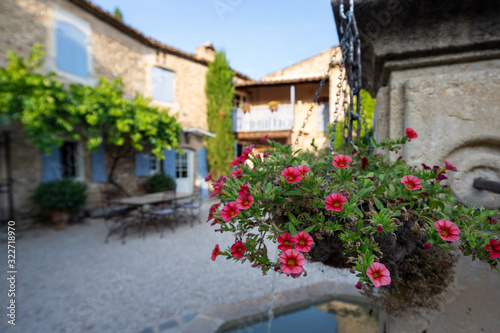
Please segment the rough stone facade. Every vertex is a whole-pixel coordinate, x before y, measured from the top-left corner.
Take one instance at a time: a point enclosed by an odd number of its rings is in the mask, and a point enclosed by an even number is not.
[[[207,43],[199,47],[196,54],[188,54],[147,38],[96,6],[84,0],[9,0],[0,2],[0,67],[7,64],[6,53],[10,49],[23,56],[27,56],[35,42],[44,45],[45,57],[41,71],[55,71],[62,82],[69,83],[75,82],[75,78],[58,70],[56,66],[54,45],[55,31],[55,20],[58,15],[67,15],[90,28],[89,45],[90,62],[88,79],[77,80],[78,83],[94,85],[99,77],[113,79],[120,76],[123,81],[126,96],[131,98],[138,93],[151,98],[153,89],[152,66],[164,68],[173,72],[174,96],[173,102],[169,103],[152,100],[152,105],[170,109],[169,113],[177,117],[183,129],[196,128],[207,130],[205,84],[205,76],[208,68],[207,61],[213,60],[213,45]],[[11,134],[14,205],[17,211],[29,211],[32,207],[30,197],[41,179],[41,171],[42,165],[40,151],[28,142],[19,126],[13,124],[3,128]],[[116,171],[116,180],[131,194],[143,194],[145,178],[134,177],[134,151],[128,156],[122,159]],[[90,152],[83,151],[83,162],[85,175],[84,179],[88,186],[89,199],[86,206],[91,208],[99,205],[100,200],[98,191],[101,184],[91,182]],[[190,134],[188,143],[185,135],[181,134],[180,148],[186,148],[194,151],[203,148],[203,139],[197,135]],[[194,186],[198,185],[196,174],[196,153],[195,157],[194,170]],[[249,79],[237,72],[237,80],[244,81]],[[111,163],[108,155],[106,165],[109,171]]]

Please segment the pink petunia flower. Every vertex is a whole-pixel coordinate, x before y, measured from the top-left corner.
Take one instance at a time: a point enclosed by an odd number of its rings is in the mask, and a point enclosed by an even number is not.
[[[292,183],[300,181],[302,177],[300,172],[297,168],[293,167],[289,167],[285,168],[281,175],[281,176],[285,177],[287,183]]]
[[[216,260],[216,258],[220,253],[220,249],[218,244],[216,244],[212,252],[211,260],[214,261]]]
[[[362,288],[362,284],[359,280],[358,282],[355,286],[357,290],[358,289],[361,290]]]
[[[210,174],[205,178],[206,183],[207,182],[211,180],[213,180],[212,175],[213,172],[208,173]]]
[[[241,161],[240,157],[236,157],[230,164],[231,167],[233,167],[243,162]]]
[[[452,165],[453,164],[445,160],[443,160],[445,164],[445,170],[449,170],[452,171],[457,172],[457,168]]]
[[[448,179],[444,173],[443,171],[443,173],[439,173],[436,179],[437,182],[438,180],[438,182],[442,180]]]
[[[305,263],[305,259],[302,253],[297,250],[293,249],[289,249],[283,252],[282,252],[280,256],[280,261],[284,264],[281,264],[281,270],[285,273],[294,274],[298,274],[303,271],[303,267]]]
[[[243,254],[246,250],[246,246],[243,242],[239,241],[236,241],[231,247],[231,255],[236,258],[242,258],[243,256]]]
[[[418,138],[418,136],[416,132],[411,128],[406,128],[405,133],[406,135],[410,140]]]
[[[213,220],[214,216],[213,213],[218,209],[221,204],[222,203],[215,203],[217,204],[213,204],[209,209],[209,213],[208,218],[206,222],[209,222],[212,218]]]
[[[250,208],[254,201],[254,198],[249,194],[243,194],[245,195],[240,195],[237,199],[237,206],[240,210],[244,210]]]
[[[378,225],[375,229],[380,232],[384,230],[383,226],[382,225]]]
[[[338,211],[342,211],[343,207],[343,203],[347,202],[347,198],[343,195],[339,193],[333,193],[326,197],[325,202],[326,200],[325,209],[329,210]]]
[[[268,135],[266,135],[260,140],[263,142],[267,141],[268,139]]]
[[[367,269],[367,274],[373,283],[375,287],[383,286],[385,285],[389,285],[391,282],[390,273],[389,271],[384,264],[383,264],[375,262]]]
[[[402,177],[401,182],[403,184],[405,184],[407,189],[410,190],[417,190],[422,188],[421,184],[421,180],[419,178],[412,175],[405,175],[407,176]]]
[[[486,218],[486,221],[493,225],[497,224],[497,220],[493,219],[494,218],[490,216]]]
[[[424,170],[431,170],[431,167],[428,166],[424,163],[422,163],[422,166]]]
[[[494,239],[490,239],[489,243],[485,246],[485,249],[489,252],[490,256],[491,259],[495,259],[500,258],[500,242],[499,242]]]
[[[293,239],[296,244],[295,245],[295,249],[301,252],[309,252],[311,249],[311,245],[314,243],[313,239],[308,233],[304,232],[300,232],[295,235],[294,235]]]
[[[432,244],[428,243],[426,243],[422,245],[424,249],[430,249],[432,246]]]
[[[439,220],[434,223],[434,225],[439,231],[439,237],[446,241],[455,241],[459,240],[459,237],[460,231],[457,225],[456,225],[450,221],[446,220]]]
[[[366,168],[369,164],[369,162],[367,158],[365,157],[364,156],[361,160],[362,164],[361,165],[361,169],[363,170],[367,169]]]
[[[217,224],[220,224],[220,220],[218,219],[214,219],[214,221],[212,221],[211,226],[213,226]]]
[[[239,209],[236,202],[230,202],[221,210],[221,214],[220,215],[225,222],[229,222],[231,219],[239,214]]]
[[[243,173],[243,170],[241,168],[237,168],[232,172],[232,176],[235,178],[239,178],[238,179],[242,177]]]
[[[250,191],[248,186],[247,183],[244,183],[244,184],[240,186],[240,188],[238,192],[239,195],[243,195],[250,194]]]
[[[285,251],[291,249],[292,249],[292,245],[295,243],[295,239],[288,233],[282,233],[278,238],[278,243],[280,244],[278,247],[279,250]]]
[[[223,184],[224,184],[227,178],[226,176],[221,175],[218,180],[214,181],[213,185],[214,189],[214,191],[210,194],[209,198],[211,198],[220,194],[221,194]]]
[[[244,148],[241,155],[240,154],[240,159],[241,163],[245,162],[249,157],[249,156],[252,152],[255,145],[253,144],[248,147]]]
[[[305,176],[310,170],[310,168],[306,165],[299,165],[297,168],[298,171],[300,172],[301,178],[305,178]]]
[[[346,155],[336,155],[333,160],[332,164],[334,167],[343,168],[343,169],[347,168],[352,161],[352,159],[350,156]]]

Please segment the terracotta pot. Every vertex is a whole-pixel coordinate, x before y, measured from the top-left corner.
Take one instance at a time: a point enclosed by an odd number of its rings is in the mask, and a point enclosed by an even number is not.
[[[278,107],[278,105],[270,105],[270,109],[272,113],[273,112],[277,111]]]
[[[66,227],[68,221],[70,216],[70,214],[69,210],[65,210],[67,211],[52,211],[50,212],[50,216],[55,228],[58,229]]]

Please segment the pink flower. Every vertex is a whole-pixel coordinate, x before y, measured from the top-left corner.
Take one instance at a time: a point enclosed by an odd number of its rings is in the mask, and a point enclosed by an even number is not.
[[[418,136],[416,132],[411,128],[406,128],[405,133],[407,137],[411,140],[412,139],[416,139]]]
[[[210,174],[205,178],[206,183],[207,182],[211,180],[213,180],[212,177],[212,172],[208,173]]]
[[[359,280],[358,282],[355,286],[357,290],[358,289],[361,290],[362,288],[362,284]]]
[[[443,173],[439,173],[436,179],[437,182],[438,180],[438,182],[442,180],[448,179],[444,173],[443,171]]]
[[[431,170],[431,168],[424,163],[422,163],[422,166],[424,170]]]
[[[306,165],[299,165],[297,168],[298,171],[300,172],[301,178],[305,178],[305,176],[310,170],[310,168]]]
[[[222,203],[216,203],[218,204],[213,204],[209,209],[209,214],[208,218],[206,222],[208,222],[212,219],[214,218],[213,214],[218,208],[221,204]]]
[[[311,249],[311,244],[313,244],[313,239],[308,233],[304,232],[300,232],[295,235],[292,239],[296,244],[295,245],[295,249],[301,252],[309,252]]]
[[[489,243],[485,246],[485,249],[489,252],[490,256],[491,259],[495,259],[500,258],[500,243],[494,239],[490,239]]]
[[[342,211],[343,207],[343,203],[347,202],[347,198],[346,197],[339,193],[333,193],[326,197],[325,202],[326,200],[325,208],[328,210],[338,211]]]
[[[236,241],[231,247],[231,255],[236,258],[241,258],[243,257],[243,253],[246,251],[246,247],[244,243],[240,241]]]
[[[243,162],[242,161],[240,158],[240,157],[236,157],[230,164],[231,167],[233,167]]]
[[[242,177],[243,173],[243,170],[241,168],[237,168],[232,172],[232,176],[235,178],[239,178],[238,179]]]
[[[211,224],[211,226],[213,226],[220,223],[220,220],[218,219],[214,219],[214,220]]]
[[[422,245],[424,249],[429,249],[433,246],[429,243],[426,243]]]
[[[439,220],[434,223],[434,225],[439,231],[439,235],[443,240],[448,241],[455,241],[459,240],[459,235],[460,231],[458,227],[453,223],[451,221],[445,220]]]
[[[286,178],[286,182],[288,183],[292,183],[297,182],[301,180],[301,174],[299,170],[297,168],[293,167],[289,167],[285,168],[281,175],[282,176]]]
[[[417,190],[422,188],[421,184],[421,180],[417,177],[411,175],[407,175],[403,177],[402,176],[401,183],[404,184],[405,184],[407,189],[410,190]]]
[[[220,214],[222,218],[225,222],[229,222],[231,219],[239,214],[239,209],[236,202],[230,202],[221,210],[221,214]]]
[[[389,270],[385,267],[385,265],[380,263],[374,262],[367,270],[367,275],[369,276],[375,287],[383,286],[385,285],[389,285],[391,282],[390,274]]]
[[[263,142],[267,141],[268,139],[268,135],[266,135],[260,140]]]
[[[343,169],[347,168],[352,161],[352,159],[350,156],[346,155],[336,155],[333,160],[332,164],[334,167],[343,168]]]
[[[263,156],[264,158],[272,155],[272,153],[268,152],[264,152]]]
[[[216,244],[212,252],[211,260],[214,261],[216,260],[216,258],[220,253],[219,245],[217,244]]]
[[[248,209],[253,204],[254,200],[254,198],[249,194],[243,194],[245,195],[240,195],[237,199],[237,207],[242,210]]]
[[[421,194],[427,197],[431,194],[428,192],[422,192]]]
[[[221,194],[223,184],[224,184],[227,178],[226,176],[221,175],[218,180],[214,181],[213,185],[214,189],[214,190],[209,197],[210,198],[214,197],[212,196],[217,196],[220,194]]]
[[[301,276],[302,275],[302,271],[301,273],[295,274],[296,273],[291,273],[290,276],[295,279]]]
[[[494,218],[490,216],[486,218],[486,221],[493,225],[496,224],[497,224],[497,220],[493,219]]]
[[[250,191],[248,186],[247,183],[244,183],[244,184],[240,186],[240,188],[238,192],[239,195],[243,195],[250,194]]]
[[[445,160],[443,160],[445,164],[445,170],[449,170],[452,171],[457,172],[457,168],[452,165],[453,164]]]
[[[361,160],[362,164],[361,165],[361,169],[363,170],[367,169],[366,168],[369,164],[369,162],[367,158],[365,157],[364,156]]]
[[[244,148],[241,155],[240,154],[240,159],[241,163],[245,162],[248,158],[249,156],[252,152],[255,145],[253,144],[248,147]]]
[[[279,250],[285,251],[291,249],[292,249],[292,245],[295,243],[295,239],[288,233],[284,233],[278,237],[278,243],[280,244],[278,247]]]
[[[303,271],[303,267],[302,267],[305,263],[305,259],[302,253],[297,250],[293,249],[289,249],[283,252],[282,252],[280,256],[280,261],[284,264],[281,264],[281,269],[284,273],[297,274],[301,273]]]
[[[373,181],[377,180],[376,179],[375,177],[369,177],[367,178]]]
[[[384,230],[383,226],[382,225],[378,225],[375,229],[380,232]]]

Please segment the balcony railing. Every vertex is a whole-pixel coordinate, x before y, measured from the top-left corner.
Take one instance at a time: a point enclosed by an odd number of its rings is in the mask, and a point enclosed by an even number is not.
[[[232,127],[234,132],[251,132],[272,131],[291,130],[294,125],[293,105],[289,104],[278,105],[278,110],[272,113],[269,106],[265,106],[251,107],[250,112],[244,113],[241,108],[235,109],[232,110]]]

